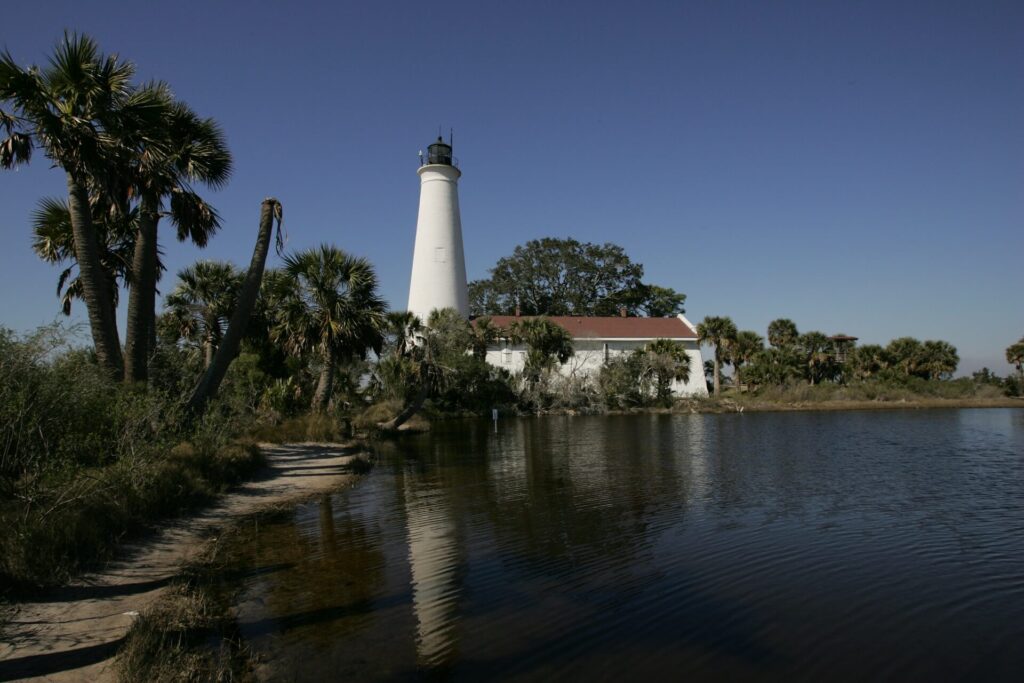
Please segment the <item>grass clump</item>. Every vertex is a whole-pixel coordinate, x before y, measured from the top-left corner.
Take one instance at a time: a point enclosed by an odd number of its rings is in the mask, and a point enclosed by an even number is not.
[[[252,430],[251,434],[256,440],[274,443],[316,442],[336,442],[348,439],[351,435],[351,425],[346,421],[330,414],[311,414],[285,419],[276,424],[267,424],[261,425]]]
[[[240,524],[223,536],[177,579],[153,606],[141,614],[128,633],[116,656],[115,668],[120,681],[255,681],[253,654],[243,641],[232,607],[240,585],[224,557],[224,549],[244,526]]]

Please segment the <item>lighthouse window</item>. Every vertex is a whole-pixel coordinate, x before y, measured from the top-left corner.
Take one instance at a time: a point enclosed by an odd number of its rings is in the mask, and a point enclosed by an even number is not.
[[[446,262],[446,251],[444,247],[436,247],[435,250],[435,262],[443,263]]]

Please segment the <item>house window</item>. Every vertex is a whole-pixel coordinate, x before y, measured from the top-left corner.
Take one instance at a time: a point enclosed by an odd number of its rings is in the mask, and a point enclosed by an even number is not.
[[[505,365],[511,365],[512,359],[512,351],[507,348],[503,350],[503,360]]]

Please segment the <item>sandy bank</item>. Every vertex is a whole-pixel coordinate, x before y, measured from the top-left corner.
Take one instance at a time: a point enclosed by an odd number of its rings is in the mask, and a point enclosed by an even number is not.
[[[356,479],[348,467],[358,448],[345,444],[302,444],[280,445],[261,444],[269,464],[260,475],[223,496],[217,503],[198,515],[177,520],[155,534],[125,547],[120,557],[102,570],[86,576],[34,600],[17,604],[0,634],[0,681],[17,680],[76,681],[114,680],[113,658],[135,616],[154,602],[183,565],[195,557],[218,530],[235,519],[268,507],[299,500],[342,487]]]

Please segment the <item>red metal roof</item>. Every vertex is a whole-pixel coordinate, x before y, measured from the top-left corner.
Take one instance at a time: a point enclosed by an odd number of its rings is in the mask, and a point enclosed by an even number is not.
[[[576,339],[654,339],[658,338],[679,339],[696,339],[696,334],[679,317],[659,318],[633,317],[600,317],[548,316],[549,320],[565,329]],[[492,323],[497,327],[506,328],[518,319],[514,316],[490,316]],[[519,320],[536,316],[522,316]]]

